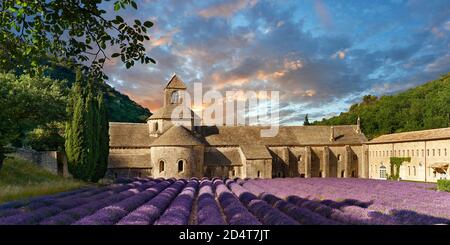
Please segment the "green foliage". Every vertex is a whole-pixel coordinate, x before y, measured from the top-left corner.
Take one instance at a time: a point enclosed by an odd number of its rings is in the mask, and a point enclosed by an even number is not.
[[[62,177],[52,173],[33,163],[28,161],[15,158],[6,158],[3,169],[0,173],[0,203],[14,200],[27,198],[44,195],[48,195],[81,187],[86,185],[86,183]]]
[[[385,134],[427,129],[440,128],[449,126],[450,108],[450,72],[439,79],[432,81],[398,94],[390,96],[382,96],[378,98],[372,95],[365,95],[361,103],[352,105],[347,112],[343,112],[338,116],[333,117],[314,122],[315,125],[338,125],[355,124],[359,115],[361,119],[361,126],[362,130],[369,139]]]
[[[5,155],[4,145],[12,144],[17,147],[24,146],[29,146],[36,150],[64,150],[64,123],[67,119],[65,111],[69,98],[68,94],[75,80],[75,75],[72,70],[61,66],[52,66],[46,68],[44,73],[40,73],[33,77],[25,74],[20,75],[16,75],[12,73],[0,73],[0,168]],[[122,122],[144,122],[150,115],[150,111],[133,101],[127,96],[120,93],[105,83],[96,84],[102,92],[106,105],[106,113],[111,115],[110,120]]]
[[[399,178],[400,170],[400,166],[401,166],[403,162],[409,162],[411,161],[411,157],[390,157],[390,165],[391,175],[390,173],[389,179],[398,180]]]
[[[23,75],[17,76],[11,73],[0,73],[0,167],[5,154],[4,146],[16,142],[27,132],[39,126],[42,126],[55,121],[61,121],[65,119],[65,113],[66,99],[64,90],[66,89],[65,81],[56,81],[45,76],[39,73],[35,76]]]
[[[39,126],[31,131],[26,133],[25,140],[24,138],[23,144],[32,148],[38,151],[46,151],[55,150],[62,151],[64,148],[64,123],[60,122],[52,122],[47,124]]]
[[[439,180],[438,179],[437,184],[438,190],[449,192],[450,192],[450,180],[446,180],[443,179]]]
[[[94,170],[93,179],[97,181],[102,178],[103,178],[107,170],[108,163],[109,147],[109,125],[106,105],[105,101],[103,97],[103,94],[99,94],[97,99],[98,107],[98,118],[97,122],[98,136],[98,156],[97,163]]]
[[[150,111],[138,104],[127,96],[121,93],[105,83],[99,84],[100,88],[103,92],[104,97],[107,109],[108,117],[110,121],[117,122],[145,122],[147,118],[151,115]],[[45,72],[45,74],[54,79],[63,80],[68,80],[67,86],[70,87],[74,85],[75,79],[75,73],[70,69],[63,66],[57,65],[55,66],[50,66]]]
[[[145,53],[144,41],[150,40],[146,30],[154,24],[149,21],[142,22],[136,19],[132,24],[128,24],[120,15],[112,16],[98,6],[106,1],[98,0],[93,1],[65,0],[35,1],[12,0],[2,0],[0,4],[1,13],[0,30],[0,70],[7,71],[14,70],[18,67],[33,73],[32,67],[39,68],[42,59],[49,59],[82,68],[84,72],[99,80],[108,79],[102,70],[106,60],[115,57],[119,57],[128,69],[137,62],[143,63],[156,62]],[[130,5],[136,9],[138,4],[132,0],[117,0],[114,5],[115,12],[125,8]],[[115,49],[119,51],[110,57],[104,51],[109,48]]]
[[[106,171],[109,148],[108,123],[107,114],[102,92],[99,88],[97,84],[85,78],[80,71],[77,74],[77,80],[72,90],[67,110],[69,117],[66,127],[66,140],[65,144],[69,171],[74,177],[82,180],[96,182],[103,177]]]

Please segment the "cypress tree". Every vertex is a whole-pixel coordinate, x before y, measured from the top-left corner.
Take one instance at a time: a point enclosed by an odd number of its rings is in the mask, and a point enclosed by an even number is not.
[[[87,173],[86,168],[89,164],[87,141],[88,143],[86,119],[87,115],[85,108],[86,96],[85,90],[86,84],[81,71],[77,70],[76,75],[76,81],[72,89],[67,109],[69,119],[66,125],[66,137],[65,146],[69,171],[73,176],[75,178],[85,180],[89,180],[89,173]]]
[[[109,125],[106,106],[104,99],[103,93],[101,93],[97,96],[98,110],[98,125],[97,123],[98,131],[98,160],[93,178],[94,181],[98,181],[99,179],[103,178],[106,172],[108,163],[109,147]]]
[[[308,118],[308,114],[305,115],[305,116],[303,125],[306,126],[311,125]]]
[[[103,93],[95,83],[91,80],[87,82],[80,72],[77,71],[77,80],[71,92],[67,110],[69,116],[69,120],[66,125],[66,150],[69,172],[76,178],[88,181],[96,182],[104,176],[107,168],[109,148],[109,127],[106,106],[103,97]]]
[[[86,172],[90,181],[93,181],[92,178],[95,172],[96,165],[98,161],[98,139],[97,134],[98,136],[97,123],[98,120],[97,115],[98,115],[97,106],[95,98],[95,94],[96,92],[92,81],[89,82],[86,88],[87,90],[87,94],[85,106],[85,110],[87,115],[86,118],[86,130],[87,142],[88,163],[86,168]]]

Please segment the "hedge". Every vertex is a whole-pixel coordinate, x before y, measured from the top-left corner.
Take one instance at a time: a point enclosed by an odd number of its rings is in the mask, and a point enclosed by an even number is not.
[[[450,180],[440,179],[442,180],[438,180],[437,183],[438,190],[450,192]]]

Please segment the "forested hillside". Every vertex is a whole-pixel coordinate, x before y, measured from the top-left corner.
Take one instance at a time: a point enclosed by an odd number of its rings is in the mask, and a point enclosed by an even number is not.
[[[104,84],[105,99],[107,104],[109,121],[120,122],[144,122],[151,114],[149,110],[141,106],[127,96],[121,93],[113,88],[107,84]],[[47,71],[47,73],[51,78],[61,80],[66,79],[68,82],[69,87],[74,83],[75,79],[75,73],[71,70],[64,67],[58,66],[51,66]]]
[[[338,116],[333,117],[314,122],[313,125],[333,125],[356,124],[358,116],[361,118],[361,127],[366,136],[370,139],[383,134],[446,127],[450,126],[450,72],[437,80],[431,81],[419,86],[397,94],[393,95],[377,97],[372,95],[368,95],[364,96],[361,103],[353,104],[347,112],[343,112]]]

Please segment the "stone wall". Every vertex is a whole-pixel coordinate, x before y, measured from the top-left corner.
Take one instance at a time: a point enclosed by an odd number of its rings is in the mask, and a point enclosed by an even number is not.
[[[401,165],[399,175],[401,179],[406,180],[418,181],[435,182],[439,179],[446,178],[445,174],[436,173],[431,166],[434,163],[446,163],[450,162],[450,140],[432,140],[428,141],[416,141],[408,142],[388,143],[372,144],[368,145],[369,173],[370,178],[381,179],[380,170],[382,166],[386,168],[387,173],[390,174],[390,157],[411,157],[411,162],[405,162]]]
[[[30,161],[55,174],[63,176],[69,176],[67,165],[66,155],[62,152],[52,151],[37,151],[30,149],[16,148],[14,153],[12,153],[13,156]]]
[[[202,177],[203,173],[203,165],[204,147],[200,146],[165,146],[161,147],[151,147],[152,171],[152,177],[160,177],[169,178],[174,177],[179,178]],[[181,169],[180,170],[179,165],[182,161]]]

